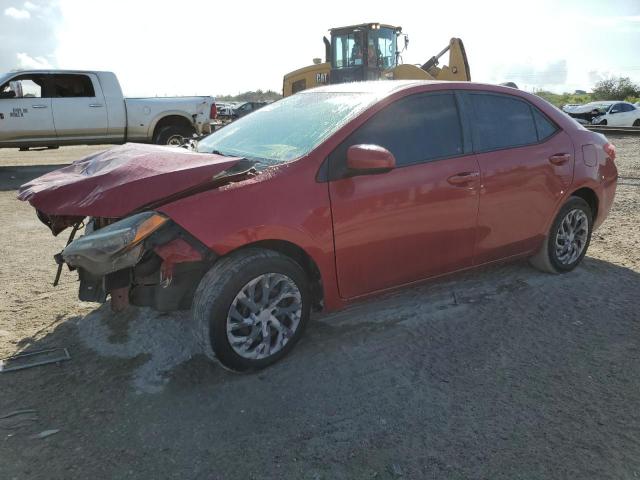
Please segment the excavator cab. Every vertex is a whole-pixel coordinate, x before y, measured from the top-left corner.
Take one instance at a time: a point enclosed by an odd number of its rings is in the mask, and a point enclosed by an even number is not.
[[[470,81],[471,77],[466,54],[462,40],[458,38],[451,38],[448,45],[422,65],[402,64],[400,56],[401,52],[398,48],[398,40],[402,33],[401,27],[375,23],[362,24],[330,29],[330,39],[323,38],[325,46],[325,63],[319,58],[314,58],[314,64],[288,73],[283,78],[283,96],[286,97],[300,91],[324,85],[369,80],[435,80]],[[440,62],[448,52],[448,63],[443,65]],[[407,47],[408,40],[405,34],[403,50]]]
[[[384,71],[393,68],[398,64],[399,54],[397,43],[402,28],[376,23],[370,23],[330,29],[331,41],[325,41],[327,52],[326,58],[330,59],[331,67],[328,81],[332,84],[357,81],[376,80],[381,79]]]

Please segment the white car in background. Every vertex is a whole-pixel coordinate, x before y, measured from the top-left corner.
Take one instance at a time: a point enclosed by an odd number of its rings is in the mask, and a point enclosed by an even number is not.
[[[624,127],[628,127],[632,126],[636,127],[640,127],[640,106],[627,102],[615,102],[602,114],[593,118],[592,120],[592,124],[597,125],[602,125]]]

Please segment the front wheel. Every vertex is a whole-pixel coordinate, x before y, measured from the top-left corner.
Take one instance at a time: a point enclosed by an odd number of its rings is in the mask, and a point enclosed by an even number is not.
[[[290,258],[269,250],[250,248],[232,253],[215,263],[202,279],[195,293],[192,307],[196,339],[206,355],[217,359],[227,368],[237,371],[257,370],[272,364],[287,354],[300,338],[310,315],[310,296],[307,278],[302,268]]]
[[[633,124],[632,126],[635,127],[640,127],[640,119],[636,119]]]
[[[593,215],[590,207],[584,199],[572,196],[563,206],[558,213],[540,250],[530,261],[532,265],[540,270],[551,273],[564,273],[572,270],[581,262],[585,255],[591,239]]]

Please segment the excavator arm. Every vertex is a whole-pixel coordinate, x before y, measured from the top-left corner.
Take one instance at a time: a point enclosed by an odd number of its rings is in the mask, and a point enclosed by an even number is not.
[[[387,71],[384,75],[386,78],[399,79],[417,79],[436,80],[467,81],[471,81],[470,71],[466,54],[462,40],[458,38],[452,38],[447,46],[421,66],[406,64],[399,65],[394,68]],[[447,65],[440,66],[440,58],[449,51],[449,60]]]

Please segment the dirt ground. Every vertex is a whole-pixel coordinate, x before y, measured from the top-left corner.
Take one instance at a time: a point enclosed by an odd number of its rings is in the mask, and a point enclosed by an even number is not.
[[[555,277],[534,271],[525,262],[492,267],[428,284],[356,306],[336,314],[315,316],[299,346],[283,361],[259,374],[235,375],[207,362],[190,339],[188,314],[161,315],[137,308],[121,315],[78,301],[76,276],[64,271],[60,287],[51,287],[55,270],[52,257],[64,244],[66,238],[52,238],[29,206],[15,200],[15,188],[29,177],[101,147],[71,147],[56,151],[24,152],[0,150],[0,356],[55,346],[68,347],[71,361],[0,375],[0,479],[166,478],[187,479],[632,479],[640,476],[640,137],[610,137],[618,148],[619,184],[613,212],[596,234],[583,265],[570,274]],[[27,409],[32,411],[7,417],[12,412]]]

